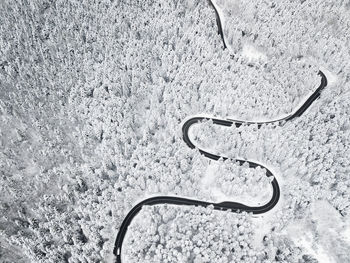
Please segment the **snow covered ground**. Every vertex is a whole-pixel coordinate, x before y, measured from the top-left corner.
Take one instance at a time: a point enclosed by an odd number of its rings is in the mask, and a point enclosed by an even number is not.
[[[255,121],[274,119],[292,112],[320,83],[319,68],[328,76],[329,84],[320,97],[303,116],[281,126],[223,128],[205,122],[194,127],[192,134],[199,146],[233,158],[238,156],[264,164],[275,173],[281,188],[281,198],[276,208],[262,216],[216,211],[211,208],[197,208],[162,205],[144,208],[130,227],[123,248],[124,262],[350,262],[350,49],[350,4],[346,1],[321,1],[219,0],[215,2],[222,16],[228,48],[224,50],[217,28],[214,11],[206,1],[179,0],[103,1],[18,1],[2,0],[0,4],[0,262],[113,262],[114,241],[122,220],[136,202],[149,196],[169,194],[214,201],[224,198],[258,204],[269,198],[270,185],[261,171],[237,166],[233,162],[213,163],[182,142],[181,125],[187,116],[204,115]]]

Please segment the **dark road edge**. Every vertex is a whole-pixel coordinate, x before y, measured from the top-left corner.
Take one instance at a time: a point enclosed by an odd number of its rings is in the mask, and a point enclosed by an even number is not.
[[[219,15],[218,11],[215,6],[213,2],[210,0],[208,0],[210,5],[211,5],[215,12],[216,19],[218,30],[218,34],[220,35],[223,42],[223,48],[226,49],[227,47],[226,43],[225,42],[223,28],[220,16]]]
[[[159,196],[146,199],[135,205],[122,222],[115,243],[113,253],[116,257],[116,263],[122,263],[121,254],[123,241],[128,227],[134,218],[140,211],[144,205],[149,205],[168,204],[175,205],[200,206],[205,207],[212,205],[215,210],[238,212],[246,212],[254,214],[261,214],[269,211],[278,203],[280,195],[280,189],[276,178],[274,177],[271,183],[273,190],[272,197],[269,202],[262,206],[254,207],[235,202],[222,202],[218,203],[206,202],[193,199],[184,198],[173,196]],[[257,125],[259,129],[263,124],[276,123],[283,125],[285,121],[289,121],[302,115],[316,99],[320,96],[321,92],[327,85],[327,79],[323,72],[319,71],[319,75],[321,76],[321,84],[303,104],[296,112],[284,118],[272,121],[260,122],[248,122],[236,120],[231,120],[203,117],[195,117],[191,118],[184,123],[182,127],[183,139],[186,144],[192,149],[196,148],[188,136],[190,127],[204,120],[212,120],[214,124],[229,127],[235,125],[238,129],[242,124],[249,125]],[[235,161],[242,165],[247,162],[251,168],[260,167],[266,170],[266,176],[269,177],[273,176],[270,170],[260,164],[246,160],[234,159],[230,160]],[[210,159],[215,160],[221,159],[225,160],[230,159],[227,157],[216,155],[197,148],[201,154]]]

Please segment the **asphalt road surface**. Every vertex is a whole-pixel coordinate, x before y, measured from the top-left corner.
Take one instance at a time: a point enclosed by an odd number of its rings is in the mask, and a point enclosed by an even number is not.
[[[146,199],[134,206],[126,216],[121,225],[115,242],[115,246],[113,252],[116,258],[116,263],[121,263],[122,259],[121,254],[123,241],[129,226],[135,216],[139,213],[143,206],[148,205],[168,204],[175,205],[185,205],[194,207],[199,206],[205,207],[213,204],[214,209],[224,211],[229,210],[233,212],[246,212],[256,214],[261,214],[270,210],[278,203],[280,195],[280,189],[277,181],[274,176],[271,185],[272,183],[273,193],[269,202],[261,206],[249,206],[239,203],[230,201],[218,203],[205,202],[199,200],[183,198],[175,196],[158,196]],[[249,122],[237,120],[221,119],[202,117],[195,117],[191,118],[184,123],[182,127],[183,137],[184,142],[192,149],[196,148],[196,147],[190,139],[189,136],[189,131],[190,127],[204,120],[212,120],[214,124],[229,127],[233,126],[238,127],[243,124],[248,125],[257,125],[259,129],[262,125],[270,123],[275,123],[282,125],[286,122],[302,115],[320,95],[322,90],[327,86],[327,78],[320,70],[319,74],[321,77],[321,83],[317,90],[308,98],[298,110],[286,117],[281,119],[264,122]],[[235,161],[241,165],[248,162],[250,168],[260,167],[266,170],[266,176],[269,177],[273,176],[270,170],[260,164],[255,163],[248,160],[232,159],[230,160]],[[218,27],[218,33],[220,34],[223,41],[224,48],[226,48],[221,21],[217,11],[213,3],[210,1],[211,6],[214,8]],[[206,157],[213,160],[217,160],[221,159],[225,160],[229,159],[228,157],[216,155],[197,148],[201,154]]]
[[[128,227],[134,218],[142,208],[145,205],[152,205],[165,204],[194,206],[205,206],[213,205],[215,210],[229,210],[233,212],[246,212],[256,214],[264,213],[270,210],[278,203],[280,195],[280,189],[275,176],[271,182],[273,190],[272,197],[269,202],[261,206],[248,206],[240,203],[227,201],[228,202],[215,203],[200,201],[201,200],[190,199],[173,196],[159,196],[146,199],[134,206],[125,218],[119,230],[115,244],[114,253],[116,257],[116,262],[121,263],[121,251],[124,238]],[[243,124],[248,125],[257,125],[259,129],[263,124],[272,123],[277,123],[282,126],[284,123],[302,115],[311,104],[319,97],[321,92],[327,84],[327,80],[324,74],[320,70],[321,79],[321,83],[319,87],[304,103],[296,112],[282,119],[264,122],[247,122],[236,120],[228,120],[203,117],[194,117],[186,121],[182,126],[183,138],[184,142],[192,149],[196,148],[195,146],[189,137],[189,131],[190,127],[204,120],[212,120],[214,124],[229,127],[233,126],[238,127]],[[248,160],[232,159],[240,164],[248,163],[250,168],[260,167],[266,170],[266,177],[274,176],[273,175],[270,170],[260,164],[255,163]],[[225,160],[229,159],[228,157],[216,155],[208,152],[201,149],[197,148],[202,155],[210,159],[215,160],[221,159]]]

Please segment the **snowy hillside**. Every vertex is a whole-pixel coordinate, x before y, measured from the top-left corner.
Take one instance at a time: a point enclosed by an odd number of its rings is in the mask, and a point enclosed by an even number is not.
[[[262,204],[272,197],[271,180],[262,169],[238,165],[234,160],[211,161],[184,143],[181,128],[187,118],[197,115],[251,121],[266,121],[281,118],[295,111],[321,84],[320,70],[325,73],[329,83],[321,95],[302,116],[281,125],[222,127],[207,121],[194,126],[190,135],[197,146],[219,155],[255,161],[270,169],[278,181],[281,194],[278,204],[269,212],[259,215],[214,210],[212,206],[202,207],[165,205],[144,206],[129,226],[122,250],[123,263],[147,262],[151,263],[180,262],[206,263],[247,262],[350,262],[350,5],[349,1],[283,0],[217,0],[213,3],[220,13],[227,49],[223,48],[213,8],[207,0],[103,0],[99,1],[49,0],[18,1],[2,0],[0,4],[0,262],[115,262],[113,251],[117,234],[126,215],[138,202],[153,196],[176,196],[211,202],[234,201],[252,205]]]

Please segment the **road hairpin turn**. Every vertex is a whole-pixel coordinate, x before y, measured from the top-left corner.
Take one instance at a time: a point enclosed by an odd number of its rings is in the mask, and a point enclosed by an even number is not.
[[[280,191],[278,183],[275,176],[271,182],[273,190],[273,193],[270,201],[262,206],[248,206],[240,203],[227,201],[228,202],[214,203],[201,201],[192,199],[182,198],[174,196],[159,196],[146,199],[134,206],[130,212],[127,215],[122,223],[117,236],[113,253],[116,257],[116,262],[121,263],[121,251],[124,238],[128,227],[136,215],[137,215],[144,205],[150,205],[167,204],[176,205],[205,206],[213,205],[214,209],[224,211],[229,210],[233,212],[246,212],[256,214],[264,213],[270,210],[278,203],[280,195]],[[259,129],[263,124],[276,123],[282,125],[286,122],[302,115],[309,106],[319,97],[321,92],[327,84],[327,80],[324,74],[320,70],[319,74],[321,77],[321,83],[319,87],[304,103],[296,112],[284,118],[276,120],[264,122],[250,122],[235,120],[230,120],[202,117],[195,117],[191,118],[182,125],[183,139],[188,146],[194,150],[195,146],[189,137],[189,131],[190,127],[204,120],[212,120],[213,124],[229,127],[239,127],[243,124],[248,125],[257,125]],[[247,162],[250,168],[260,167],[266,170],[266,176],[269,177],[273,176],[270,170],[260,164],[246,160],[234,159],[230,160],[235,161],[242,165]],[[215,161],[221,159],[226,160],[230,158],[213,154],[198,148],[199,152],[204,156]]]
[[[227,157],[213,154],[198,148],[197,148],[202,155],[210,159],[215,160],[221,159],[225,160],[229,159],[237,162],[241,165],[248,163],[250,168],[260,167],[266,170],[266,177],[273,177],[272,183],[273,193],[269,202],[261,206],[248,206],[240,203],[227,201],[218,203],[206,202],[193,199],[182,198],[174,196],[159,196],[146,199],[135,205],[122,222],[117,235],[113,252],[116,258],[116,263],[121,263],[122,259],[121,255],[123,242],[128,228],[134,217],[139,213],[143,206],[147,205],[149,206],[163,204],[197,206],[208,207],[206,206],[212,205],[215,210],[238,212],[246,212],[254,214],[262,214],[272,209],[278,203],[280,195],[280,189],[277,181],[269,169],[260,164],[246,160],[235,159],[231,159]],[[298,110],[286,117],[281,119],[264,122],[253,122],[236,120],[201,117],[193,117],[186,121],[182,126],[183,140],[190,148],[195,149],[195,146],[189,137],[189,131],[190,127],[204,120],[212,120],[213,124],[223,126],[230,127],[234,126],[238,128],[243,124],[248,125],[257,125],[259,129],[263,124],[274,123],[282,126],[284,123],[302,115],[319,96],[321,92],[327,85],[327,80],[325,75],[320,70],[319,74],[321,77],[321,84],[303,104]],[[219,33],[223,40],[224,48],[227,48],[224,40],[221,22],[219,15],[214,4],[210,1],[215,11],[216,15]]]

